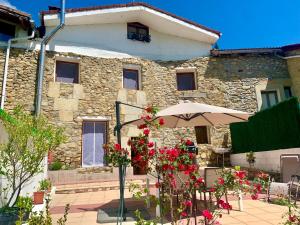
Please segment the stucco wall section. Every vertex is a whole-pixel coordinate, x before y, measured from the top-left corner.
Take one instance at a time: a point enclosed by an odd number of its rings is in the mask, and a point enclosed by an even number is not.
[[[299,98],[300,98],[300,58],[289,58],[291,59],[287,59],[287,63],[289,72],[290,74],[291,80],[293,84],[293,94]]]

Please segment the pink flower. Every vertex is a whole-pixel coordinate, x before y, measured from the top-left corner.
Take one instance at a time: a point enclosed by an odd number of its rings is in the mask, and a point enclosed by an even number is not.
[[[202,213],[202,214],[207,220],[211,220],[213,217],[212,213],[208,210],[204,210]]]
[[[150,130],[148,129],[144,129],[143,134],[144,132],[144,135],[148,136],[150,132]]]

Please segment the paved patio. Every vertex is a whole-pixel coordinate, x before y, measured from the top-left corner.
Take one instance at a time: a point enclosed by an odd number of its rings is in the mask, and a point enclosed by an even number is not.
[[[62,216],[65,204],[69,203],[71,206],[70,212],[68,216],[68,225],[100,225],[96,223],[97,211],[100,208],[117,208],[118,206],[119,190],[111,190],[109,191],[92,192],[71,194],[56,194],[53,199],[51,205],[51,212],[55,221]],[[244,212],[238,211],[238,202],[233,199],[229,202],[234,206],[229,216],[225,211],[220,221],[224,225],[233,225],[237,224],[244,225],[256,225],[279,224],[282,220],[282,214],[288,209],[285,207],[266,203],[261,200],[250,200],[248,199],[243,201],[244,205]],[[126,203],[128,207],[133,206],[140,208],[144,206],[143,202],[139,202],[130,198],[131,194],[125,189],[125,198],[127,198]],[[135,224],[132,222],[127,222],[123,225],[131,224]]]

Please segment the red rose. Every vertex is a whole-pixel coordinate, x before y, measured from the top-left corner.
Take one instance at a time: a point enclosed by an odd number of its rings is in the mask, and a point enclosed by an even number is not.
[[[240,179],[244,179],[246,176],[246,172],[244,171],[236,171],[235,174],[235,176],[239,178]]]
[[[191,207],[192,206],[192,202],[189,200],[188,200],[184,202],[184,205],[187,207]]]
[[[224,185],[225,182],[223,178],[218,178],[218,184],[223,185]]]
[[[138,129],[143,129],[147,128],[147,125],[146,124],[142,124],[138,126]]]
[[[153,142],[149,142],[148,145],[149,148],[151,148],[155,145],[154,144]]]
[[[204,179],[202,178],[198,178],[196,182],[199,184],[204,183]]]
[[[186,140],[186,143],[184,143],[188,146],[194,145],[192,144],[194,143],[190,140]]]
[[[158,182],[156,182],[155,185],[156,188],[160,188],[160,183]]]
[[[153,149],[152,148],[149,152],[149,156],[151,157],[155,155],[155,150]]]
[[[152,119],[153,118],[149,115],[147,115],[146,117],[146,121],[147,119],[148,121]]]
[[[181,216],[183,217],[187,217],[188,216],[187,212],[183,211],[185,212],[181,212]]]
[[[251,196],[252,200],[257,200],[258,198],[258,194],[256,193],[257,194],[252,194]]]
[[[161,125],[161,126],[165,124],[165,122],[163,118],[160,118],[159,121],[159,125]]]
[[[181,171],[182,171],[186,168],[185,167],[183,164],[179,164],[178,166],[178,170]]]
[[[119,144],[115,144],[114,147],[117,151],[121,150],[121,145]]]
[[[202,214],[207,220],[211,220],[213,217],[212,213],[208,210],[204,210],[202,213]]]
[[[150,130],[148,129],[144,129],[143,134],[144,132],[144,135],[148,136],[150,132]]]

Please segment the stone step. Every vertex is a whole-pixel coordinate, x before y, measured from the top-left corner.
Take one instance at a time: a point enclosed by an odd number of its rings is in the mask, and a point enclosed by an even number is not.
[[[76,184],[56,185],[56,194],[72,194],[76,193],[93,192],[102,191],[115,190],[119,190],[119,181],[103,181],[101,182],[82,183]],[[129,188],[130,183],[138,184],[142,186],[144,189],[146,186],[146,180],[142,179],[137,179],[139,180],[133,179],[127,179],[125,183],[125,189]],[[150,181],[148,186],[152,187],[155,185],[155,181]]]

